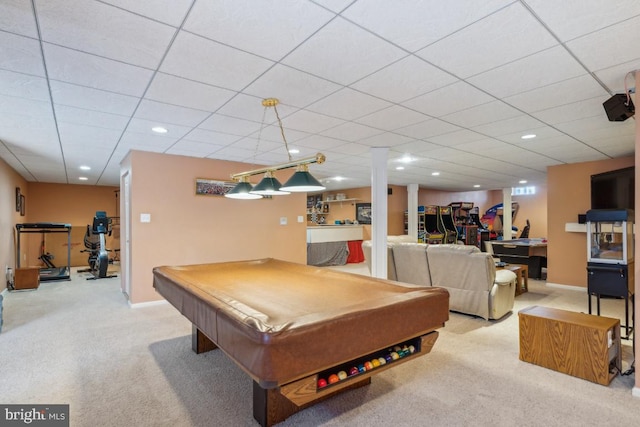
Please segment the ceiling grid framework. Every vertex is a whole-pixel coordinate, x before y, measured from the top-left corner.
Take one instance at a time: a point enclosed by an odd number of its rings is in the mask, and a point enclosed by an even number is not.
[[[632,0],[501,0],[444,2],[433,0],[390,3],[382,0],[248,1],[157,0],[149,3],[120,0],[4,0],[0,4],[0,157],[28,181],[119,186],[120,161],[131,149],[266,165],[284,162],[288,157],[274,118],[267,115],[266,125],[260,134],[264,98],[276,97],[289,145],[300,151],[293,156],[306,157],[322,150],[328,160],[311,170],[330,190],[370,185],[371,147],[389,146],[388,181],[399,186],[415,183],[428,188],[454,191],[505,188],[526,180],[532,185],[545,185],[547,166],[632,155],[635,148],[635,120],[609,122],[601,104],[614,93],[624,93],[626,74],[640,68],[640,48],[631,42],[640,39],[640,2]],[[150,128],[163,126],[169,131],[161,136]],[[521,140],[527,132],[538,135],[535,139]]]

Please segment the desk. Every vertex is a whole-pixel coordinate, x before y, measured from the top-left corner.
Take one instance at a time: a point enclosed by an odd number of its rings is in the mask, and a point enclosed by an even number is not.
[[[493,254],[499,257],[501,261],[511,264],[518,264],[527,265],[529,269],[528,274],[531,278],[542,279],[542,267],[546,267],[547,251],[547,243],[541,239],[512,239],[514,240],[494,241],[489,242],[492,246]]]
[[[438,336],[437,330],[449,319],[449,295],[445,289],[433,287],[421,287],[271,259],[173,267],[157,267],[153,269],[153,287],[193,323],[192,346],[197,353],[220,348],[253,379],[253,416],[262,426],[269,426],[282,421],[297,411],[342,391],[368,384],[373,375],[430,352]],[[389,356],[389,347],[413,348],[414,352],[367,370],[367,362]],[[317,382],[341,371],[348,371],[361,365],[366,368],[328,386],[320,386]]]
[[[515,291],[515,295],[517,296],[523,293],[528,292],[528,265],[523,265],[508,264],[504,266],[496,266],[496,269],[506,269],[515,273],[517,277],[517,285]]]

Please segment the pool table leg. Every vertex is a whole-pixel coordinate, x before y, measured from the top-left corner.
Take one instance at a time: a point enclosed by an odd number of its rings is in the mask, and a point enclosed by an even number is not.
[[[332,393],[324,395],[314,400],[303,405],[298,406],[281,394],[279,388],[267,389],[262,388],[256,381],[253,381],[253,415],[260,425],[264,427],[270,427],[286,419],[297,412],[342,392],[365,386],[371,383],[371,376],[341,389],[339,389]]]
[[[192,323],[192,350],[197,354],[207,352],[216,349],[217,347],[212,340],[211,340],[194,325]]]

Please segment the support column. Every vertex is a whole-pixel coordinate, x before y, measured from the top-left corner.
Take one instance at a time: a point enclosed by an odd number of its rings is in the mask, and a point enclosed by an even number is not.
[[[511,188],[503,188],[503,240],[512,240],[512,207]]]
[[[418,235],[418,217],[417,213],[418,207],[418,184],[410,184],[407,186],[408,198],[408,223],[407,234],[417,241]]]
[[[388,201],[387,188],[388,184],[387,169],[388,147],[371,147],[372,161],[371,191],[372,209],[371,213],[372,219],[372,253],[371,268],[373,277],[387,279],[387,223]]]

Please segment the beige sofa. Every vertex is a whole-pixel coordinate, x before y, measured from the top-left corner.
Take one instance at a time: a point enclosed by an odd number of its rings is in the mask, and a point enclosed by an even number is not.
[[[387,241],[388,259],[388,279],[425,286],[435,286],[447,289],[450,295],[450,310],[481,317],[485,319],[499,319],[511,311],[514,305],[516,278],[516,274],[508,270],[496,270],[494,260],[490,254],[482,252],[475,246],[448,244],[436,245],[408,242],[404,239],[393,238]],[[367,264],[371,272],[371,241],[365,241],[362,246]]]

